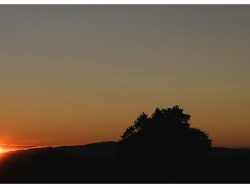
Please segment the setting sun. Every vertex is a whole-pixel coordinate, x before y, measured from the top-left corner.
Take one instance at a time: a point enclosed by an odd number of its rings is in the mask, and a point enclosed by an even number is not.
[[[0,149],[0,154],[4,153],[3,152],[3,149],[1,147]]]
[[[0,156],[6,152],[7,151],[9,151],[4,148],[0,147]]]

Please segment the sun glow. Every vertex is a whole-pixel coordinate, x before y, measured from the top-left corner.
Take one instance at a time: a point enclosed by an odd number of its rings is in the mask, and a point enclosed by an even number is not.
[[[0,157],[2,157],[3,153],[4,152],[2,148],[0,148]]]
[[[6,151],[4,148],[0,147],[0,156],[2,156]]]

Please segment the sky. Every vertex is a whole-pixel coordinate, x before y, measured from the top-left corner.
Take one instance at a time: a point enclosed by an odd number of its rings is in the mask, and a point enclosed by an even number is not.
[[[191,125],[207,132],[213,141],[213,146],[236,147],[250,147],[250,86],[250,5],[244,5],[0,5],[0,144],[12,146],[77,145],[105,141],[118,141],[125,130],[143,112],[151,115],[156,107],[165,108],[177,105],[184,109],[184,113],[191,114]]]

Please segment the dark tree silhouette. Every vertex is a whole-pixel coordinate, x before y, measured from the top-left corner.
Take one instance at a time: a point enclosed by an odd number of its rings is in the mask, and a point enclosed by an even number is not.
[[[119,149],[117,154],[120,159],[136,163],[141,163],[149,165],[162,164],[168,165],[170,164],[175,165],[181,163],[186,164],[190,162],[204,161],[208,156],[211,146],[211,140],[206,132],[202,131],[198,128],[191,128],[189,121],[191,116],[183,113],[183,109],[176,105],[172,108],[162,109],[156,108],[155,112],[149,117],[147,114],[143,113],[134,121],[133,125],[129,126],[121,137],[119,144]]]

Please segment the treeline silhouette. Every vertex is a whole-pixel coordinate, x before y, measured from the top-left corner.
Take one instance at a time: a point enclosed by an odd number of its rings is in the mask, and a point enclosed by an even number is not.
[[[250,179],[248,171],[250,168],[250,151],[246,150],[226,155],[216,156],[212,154],[218,150],[223,151],[218,148],[211,148],[212,142],[207,133],[197,128],[192,128],[189,122],[191,116],[183,113],[183,110],[178,105],[171,108],[161,109],[157,108],[151,116],[143,113],[135,120],[133,124],[126,129],[118,143],[112,142],[95,144],[91,145],[88,150],[98,156],[90,155],[86,152],[81,152],[74,147],[47,148],[40,150],[29,155],[21,155],[22,152],[14,154],[0,160],[0,182],[3,183],[249,183]],[[113,147],[114,154],[110,155],[100,155],[106,151],[111,152]],[[93,152],[90,148],[95,148]],[[97,150],[102,152],[98,154]]]

